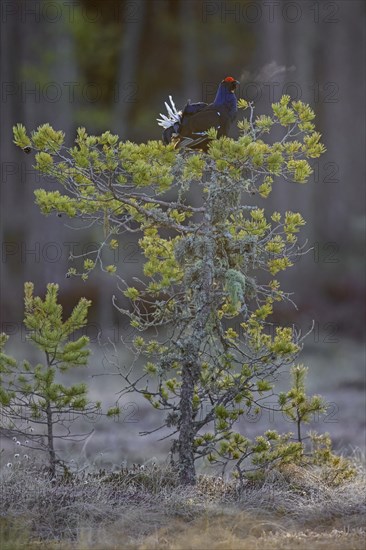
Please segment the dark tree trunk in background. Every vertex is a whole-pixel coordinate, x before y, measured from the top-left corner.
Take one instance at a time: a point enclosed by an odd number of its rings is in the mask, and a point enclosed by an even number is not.
[[[276,11],[272,21],[267,17],[262,17],[259,26],[257,34],[257,50],[254,57],[253,72],[248,78],[253,87],[248,87],[253,93],[253,98],[257,115],[272,112],[271,107],[272,103],[279,100],[288,80],[297,80],[295,69],[288,57],[287,28],[284,20]],[[270,208],[283,213],[287,210],[297,210],[297,204],[294,200],[294,185],[289,182],[275,182],[272,193],[266,202]],[[293,290],[294,286],[293,281],[295,275],[291,269],[281,275],[281,280],[286,290]],[[276,130],[272,134],[280,140],[283,134]],[[301,200],[303,200],[304,189],[301,185]]]
[[[1,102],[1,122],[0,126],[1,160],[0,215],[1,219],[0,228],[2,250],[0,284],[1,315],[2,323],[0,329],[5,331],[9,323],[17,318],[12,315],[17,303],[16,295],[17,291],[16,285],[9,283],[19,278],[18,266],[14,259],[24,218],[24,212],[21,208],[25,187],[20,174],[22,166],[30,168],[31,162],[25,163],[24,155],[12,144],[12,127],[14,123],[22,114],[22,105],[16,94],[16,90],[19,79],[19,60],[22,56],[23,46],[23,32],[19,21],[14,16],[4,16],[1,21],[1,61],[0,65],[2,93]],[[19,9],[19,2],[14,0],[14,10]]]
[[[327,147],[326,159],[324,160],[315,221],[318,233],[322,236],[322,241],[335,241],[350,251],[356,240],[360,238],[365,202],[365,129],[363,111],[365,103],[365,66],[360,60],[365,41],[365,21],[366,3],[356,1],[349,4],[343,1],[339,3],[338,23],[323,24],[319,34],[320,44],[319,53],[320,71],[323,88],[320,98],[321,118],[323,123],[324,141]],[[325,166],[326,162],[333,163]]]
[[[260,23],[257,34],[257,50],[254,57],[253,70],[249,78],[249,82],[254,84],[253,88],[247,87],[252,90],[257,114],[264,112],[270,112],[272,102],[278,98],[282,89],[287,76],[286,71],[286,41],[284,21],[281,17],[275,17],[272,23],[268,17],[262,17]],[[285,208],[288,190],[285,185],[275,185],[270,199],[274,208],[280,210]],[[259,92],[261,97],[257,99]]]
[[[290,66],[296,64],[295,70],[285,74],[287,83],[284,91],[288,93],[293,97],[310,104],[313,109],[317,112],[317,106],[314,102],[313,86],[313,82],[315,78],[315,59],[319,37],[314,23],[310,17],[305,18],[301,22],[301,30],[294,25],[288,27],[288,34],[286,38],[286,43],[291,44],[291,48],[287,49],[289,54],[286,60],[286,65]],[[287,201],[284,205],[287,209],[296,208],[299,204],[299,210],[306,221],[306,226],[304,233],[309,242],[309,245],[313,246],[315,238],[314,223],[314,204],[316,199],[317,169],[315,174],[305,186],[291,184],[287,184],[286,189]],[[294,269],[296,278],[300,275]],[[310,262],[308,269],[313,267]],[[295,284],[294,277],[291,281]],[[290,84],[294,81],[294,85]]]
[[[197,39],[198,39],[196,3],[191,1],[180,0],[180,29],[182,41],[182,80],[185,97],[198,102],[201,98],[202,91],[200,88],[198,78],[199,54]]]
[[[29,86],[38,85],[40,89],[40,101],[31,95],[27,97],[23,122],[30,131],[40,125],[49,122],[57,130],[61,130],[65,133],[67,146],[71,144],[75,136],[75,98],[65,84],[78,81],[75,63],[75,54],[73,41],[68,22],[68,11],[64,9],[62,0],[57,0],[63,17],[54,22],[50,22],[45,18],[41,18],[39,23],[28,21],[25,30],[27,39],[25,61],[29,67],[40,68],[45,75],[45,81],[33,82],[29,78]],[[29,255],[30,264],[34,269],[33,279],[36,283],[39,291],[43,292],[48,282],[57,282],[63,290],[70,282],[65,280],[65,274],[68,268],[67,247],[63,244],[69,240],[67,236],[71,232],[65,227],[66,217],[59,218],[55,213],[47,218],[41,214],[38,207],[34,205],[34,197],[33,192],[35,187],[55,188],[51,182],[47,184],[38,174],[39,185],[28,186],[26,209],[31,217],[27,238],[30,242],[30,249],[40,250],[39,262],[34,263]],[[44,44],[47,44],[48,55],[52,56],[49,65],[44,59]],[[78,240],[80,236],[74,235],[72,240]]]
[[[121,139],[126,139],[128,135],[129,114],[131,110],[132,103],[139,97],[139,84],[137,81],[137,71],[146,6],[146,0],[134,0],[134,3],[127,2],[125,6],[124,25],[120,58],[118,81],[118,90],[113,129],[119,135]]]
[[[34,202],[34,190],[39,187],[54,188],[54,183],[45,180],[32,168],[35,156],[22,153],[12,142],[12,126],[18,123],[24,124],[30,132],[46,122],[65,132],[68,144],[72,141],[74,132],[74,104],[69,99],[68,90],[63,83],[77,81],[72,38],[68,28],[68,10],[64,9],[63,2],[58,0],[60,17],[51,22],[40,8],[40,3],[32,0],[13,0],[14,8],[2,21],[1,44],[2,58],[1,62],[2,82],[13,92],[2,95],[1,135],[2,167],[1,225],[2,229],[2,269],[1,282],[7,284],[6,296],[2,296],[2,311],[3,329],[12,334],[12,325],[18,336],[23,312],[23,283],[28,280],[35,281],[37,291],[43,292],[47,282],[59,282],[63,291],[75,283],[65,280],[68,254],[63,242],[78,240],[65,225],[65,218],[61,219],[53,215],[45,219]]]

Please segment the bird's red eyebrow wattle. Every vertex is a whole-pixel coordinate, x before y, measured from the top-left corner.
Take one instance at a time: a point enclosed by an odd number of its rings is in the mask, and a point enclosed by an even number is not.
[[[235,79],[233,77],[229,76],[230,77],[227,77],[223,80],[226,82],[233,82]]]

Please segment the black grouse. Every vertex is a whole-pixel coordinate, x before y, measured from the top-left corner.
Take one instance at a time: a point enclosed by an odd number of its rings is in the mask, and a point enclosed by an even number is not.
[[[207,131],[211,128],[216,128],[218,137],[227,135],[230,127],[236,118],[237,108],[237,100],[235,94],[236,87],[239,82],[232,77],[226,77],[219,85],[214,102],[209,104],[203,102],[195,103],[188,102],[181,111],[177,111],[171,95],[169,96],[170,104],[164,102],[169,116],[160,114],[161,118],[157,119],[160,126],[164,128],[162,139],[164,144],[174,143],[176,148],[196,148],[207,151],[209,140],[207,137]]]

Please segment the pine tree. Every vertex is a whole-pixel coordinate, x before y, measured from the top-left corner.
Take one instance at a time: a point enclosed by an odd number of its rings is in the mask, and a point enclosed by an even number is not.
[[[296,423],[297,438],[300,444],[303,440],[302,428],[303,424],[309,423],[315,416],[326,411],[326,404],[321,396],[315,395],[310,397],[306,395],[306,388],[305,381],[308,369],[302,365],[296,365],[291,368],[292,386],[289,392],[281,394],[279,399],[283,412],[287,418]]]
[[[87,257],[82,270],[71,267],[68,274],[86,279],[99,263],[109,274],[117,271],[116,265],[102,265],[102,246],[114,249],[119,246],[118,234],[141,232],[139,243],[145,259],[144,270],[145,280],[137,279],[134,287],[118,272],[118,286],[131,304],[128,308],[122,298],[112,298],[115,306],[141,334],[134,339],[132,351],[144,364],[144,375],[134,377],[130,368],[121,372],[125,384],[120,393],[140,392],[153,407],[165,412],[164,426],[170,428],[182,484],[195,484],[195,461],[206,456],[212,463],[231,464],[240,472],[246,457],[260,464],[298,453],[301,446],[271,432],[252,443],[235,430],[234,424],[249,410],[260,407],[264,396],[271,393],[279,368],[292,365],[302,348],[302,337],[291,327],[274,327],[270,321],[276,302],[292,300],[281,288],[276,275],[291,266],[298,253],[297,234],[305,221],[298,212],[267,213],[261,208],[245,205],[245,194],[268,197],[276,178],[305,184],[312,172],[309,161],[326,151],[312,121],[315,115],[309,106],[283,95],[281,101],[272,105],[272,116],[255,116],[255,106],[239,99],[238,106],[249,114],[238,123],[240,137],[236,140],[225,137],[217,139],[215,131],[209,130],[210,146],[207,153],[188,151],[181,153],[156,141],[140,144],[119,141],[118,136],[106,132],[100,136],[89,136],[83,127],[78,130],[75,147],[68,149],[63,146],[64,134],[44,124],[29,137],[21,124],[14,129],[15,142],[19,147],[36,150],[36,168],[61,183],[66,192],[36,190],[36,201],[44,215],[54,211],[100,223],[105,233],[94,259]],[[269,135],[273,127],[282,130],[281,141],[272,141]],[[190,193],[193,188],[200,201],[198,207],[191,204]],[[158,330],[158,339],[149,337],[149,329]],[[176,192],[176,199],[167,198],[167,191]]]
[[[87,395],[88,390],[85,382],[67,386],[59,381],[60,374],[66,372],[75,367],[86,366],[90,352],[88,348],[89,339],[85,336],[73,338],[74,332],[86,326],[88,309],[92,303],[82,297],[66,321],[62,320],[62,306],[57,302],[58,284],[48,284],[45,299],[33,295],[34,285],[28,281],[25,285],[25,314],[24,323],[27,330],[27,339],[43,353],[45,361],[32,366],[27,360],[19,363],[4,353],[3,348],[8,338],[5,334],[1,334],[0,374],[1,372],[0,401],[2,410],[1,421],[1,432],[9,437],[24,438],[23,443],[31,448],[46,451],[48,455],[49,471],[52,478],[56,475],[56,465],[63,462],[58,458],[57,441],[81,440],[86,434],[73,435],[72,426],[79,417],[92,418],[100,412],[100,403],[89,402]]]

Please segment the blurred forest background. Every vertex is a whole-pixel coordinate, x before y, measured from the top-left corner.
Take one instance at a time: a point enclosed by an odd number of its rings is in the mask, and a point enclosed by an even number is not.
[[[309,103],[316,111],[316,123],[328,151],[314,166],[313,177],[307,186],[278,181],[269,200],[251,197],[251,202],[272,211],[299,210],[307,221],[301,236],[313,250],[301,258],[284,278],[285,290],[291,291],[299,308],[280,311],[276,320],[284,324],[296,322],[305,331],[315,320],[315,329],[309,343],[331,350],[333,359],[341,353],[346,342],[350,349],[358,349],[364,332],[365,272],[363,263],[365,227],[365,136],[364,132],[365,82],[364,46],[366,3],[362,0],[312,1],[130,0],[3,0],[1,4],[1,235],[2,239],[1,308],[2,330],[22,339],[23,287],[25,281],[34,281],[36,294],[43,294],[47,282],[59,283],[61,300],[68,314],[80,295],[92,299],[90,335],[94,339],[99,328],[105,336],[129,330],[126,323],[112,306],[112,295],[117,291],[114,278],[96,271],[86,283],[64,277],[70,265],[69,254],[85,252],[100,236],[96,229],[72,230],[77,224],[55,215],[45,218],[34,204],[33,191],[37,188],[58,189],[57,182],[42,180],[32,169],[33,157],[20,152],[12,143],[12,126],[20,121],[30,130],[45,122],[65,132],[68,145],[72,144],[77,126],[85,126],[89,133],[99,133],[111,129],[123,138],[139,142],[161,137],[156,119],[170,93],[180,108],[189,97],[193,101],[212,101],[218,83],[229,74],[241,81],[238,96],[256,102],[256,113],[263,114],[285,93]],[[115,262],[120,273],[129,278],[142,262],[136,241],[132,239],[121,242]],[[333,361],[334,367],[347,371],[351,361],[346,353],[341,362]]]

